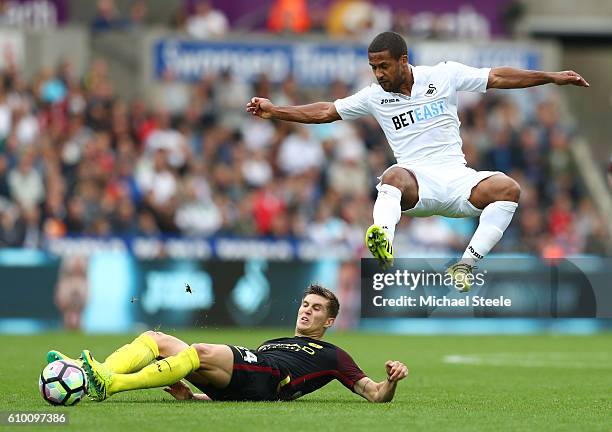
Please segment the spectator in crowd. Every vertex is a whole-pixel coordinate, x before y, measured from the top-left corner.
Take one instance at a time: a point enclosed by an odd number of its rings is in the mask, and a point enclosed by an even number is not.
[[[55,303],[62,314],[65,328],[71,330],[81,330],[81,316],[87,302],[89,288],[87,278],[87,260],[78,256],[72,256],[64,259],[61,266],[55,293]]]
[[[113,234],[120,236],[129,236],[137,234],[138,230],[136,207],[133,201],[128,197],[124,197],[119,200],[112,214],[111,227]]]
[[[175,116],[182,115],[187,109],[191,101],[190,89],[188,85],[176,79],[175,73],[169,69],[163,72],[161,82],[151,89],[149,97],[154,104],[168,111],[170,115]]]
[[[22,213],[23,215],[23,239],[22,244],[24,248],[37,249],[41,246],[41,230],[40,221],[41,223],[40,211],[38,207],[33,207],[28,209],[24,209]]]
[[[354,262],[342,262],[339,267],[337,283],[333,285],[337,287],[338,300],[342,305],[342,314],[340,314],[334,324],[339,329],[353,329],[357,327],[359,323],[360,315],[361,297],[360,299],[361,287],[360,270],[358,265]]]
[[[36,155],[34,149],[26,149],[20,156],[18,166],[9,172],[8,181],[11,196],[13,200],[25,209],[30,209],[42,203],[45,195],[45,190],[42,176],[34,166]]]
[[[290,175],[295,175],[300,174],[311,168],[319,167],[323,163],[324,157],[320,142],[313,138],[310,129],[302,125],[293,125],[293,132],[288,135],[281,143],[278,158],[278,165],[283,173]]]
[[[8,171],[9,167],[8,163],[8,159],[6,155],[0,152],[0,197],[9,197],[10,193],[8,181]]]
[[[156,219],[152,212],[148,210],[142,210],[138,215],[138,235],[150,237],[160,236],[161,232],[157,224]]]
[[[214,103],[219,112],[220,121],[223,126],[230,130],[239,129],[244,121],[244,100],[248,99],[250,90],[246,83],[234,76],[230,70],[227,69],[221,73],[220,80],[216,80],[214,94]]]
[[[243,163],[241,167],[241,173],[247,185],[255,188],[260,187],[267,183],[273,179],[273,170],[266,155],[267,153],[265,149],[250,151],[247,159]]]
[[[0,81],[0,150],[5,146],[5,142],[12,128],[12,111],[8,101],[6,92],[4,82]]]
[[[308,2],[305,0],[274,0],[270,8],[268,19],[268,29],[273,32],[278,33],[304,33],[309,31],[310,27],[310,20],[308,8]]]
[[[256,193],[253,198],[253,215],[255,220],[257,232],[261,235],[269,235],[272,230],[272,225],[273,221],[279,214],[284,212],[286,208],[286,204],[281,196],[279,196],[279,192],[280,186],[272,180]]]
[[[145,206],[152,211],[161,227],[170,231],[174,231],[173,215],[177,205],[177,184],[176,175],[168,163],[168,152],[163,148],[158,148],[154,154],[151,166],[147,167],[143,167],[138,177],[139,185],[143,193]]]
[[[122,16],[121,15],[116,5],[114,0],[97,0],[96,7],[96,14],[92,22],[91,27],[94,32],[100,32],[112,30],[124,30],[129,27],[129,20]]]
[[[340,0],[333,3],[328,12],[327,28],[330,35],[335,36],[341,36],[350,35],[364,41],[369,41],[377,34],[381,32],[390,30],[392,26],[392,16],[391,9],[385,5],[379,5],[374,2],[363,0]]]
[[[197,39],[202,39],[221,38],[228,32],[229,24],[226,15],[220,10],[214,9],[211,1],[207,0],[197,0],[194,9],[194,13],[186,19],[185,28],[188,35]]]
[[[152,154],[160,150],[165,150],[167,161],[172,168],[177,169],[181,169],[185,164],[189,155],[189,149],[186,142],[186,137],[172,125],[170,114],[165,108],[159,108],[156,113],[153,127],[151,131],[148,135],[145,142],[145,149],[147,154]]]
[[[24,235],[23,222],[18,207],[2,197],[0,197],[0,248],[11,247],[19,247],[23,245]]]
[[[187,178],[184,183],[180,203],[175,215],[175,224],[183,234],[190,235],[207,235],[215,232],[221,227],[222,221],[222,217],[220,211],[212,200],[203,200],[198,197],[196,179],[192,178]]]
[[[136,0],[130,7],[130,30],[134,31],[143,29],[146,23],[148,15],[148,6],[146,0]]]

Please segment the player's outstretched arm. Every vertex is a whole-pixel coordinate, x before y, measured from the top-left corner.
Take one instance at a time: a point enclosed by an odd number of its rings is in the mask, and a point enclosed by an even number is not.
[[[175,399],[180,400],[190,400],[209,401],[213,400],[204,393],[198,393],[194,394],[188,384],[182,381],[180,381],[172,385],[163,389],[165,391],[172,395]]]
[[[366,399],[371,402],[389,402],[393,399],[398,382],[408,376],[408,369],[404,364],[398,361],[387,361],[385,365],[387,373],[387,380],[377,383],[366,376],[355,383],[354,388],[355,392]]]
[[[589,83],[580,75],[573,71],[549,72],[525,70],[508,67],[497,67],[490,70],[488,78],[487,88],[509,89],[530,87],[553,83],[559,85],[573,85],[583,87],[589,87]]]
[[[275,106],[270,100],[263,98],[253,97],[246,107],[247,112],[264,119],[273,119],[303,123],[327,123],[342,119],[335,108],[334,102],[319,102],[306,105],[296,106]]]

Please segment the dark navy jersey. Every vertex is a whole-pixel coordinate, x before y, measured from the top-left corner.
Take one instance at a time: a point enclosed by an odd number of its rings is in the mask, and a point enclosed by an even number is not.
[[[279,379],[278,394],[280,399],[294,399],[317,390],[336,378],[349,390],[354,391],[354,386],[357,381],[366,376],[354,361],[349,354],[340,348],[328,342],[300,336],[267,340],[257,350],[256,356],[279,371]]]

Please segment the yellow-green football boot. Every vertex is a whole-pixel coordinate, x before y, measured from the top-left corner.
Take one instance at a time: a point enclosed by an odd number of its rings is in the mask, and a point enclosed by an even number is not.
[[[83,350],[82,354],[83,362],[83,366],[88,378],[88,395],[92,400],[99,401],[103,401],[109,396],[108,393],[112,380],[112,371],[103,364],[96,361],[88,350]]]
[[[473,272],[474,266],[461,262],[457,262],[459,263],[454,264],[447,268],[446,273],[450,275],[452,279],[452,284],[454,288],[458,291],[462,293],[466,293],[470,291],[474,279]]]
[[[75,359],[68,356],[56,350],[52,350],[47,353],[46,358],[48,364],[58,360],[62,360],[66,361],[71,362],[81,367],[83,366],[83,361],[81,357],[79,355],[79,358]]]
[[[384,230],[379,225],[371,225],[366,232],[365,241],[366,245],[371,253],[376,258],[383,269],[387,269],[393,265],[393,247]]]

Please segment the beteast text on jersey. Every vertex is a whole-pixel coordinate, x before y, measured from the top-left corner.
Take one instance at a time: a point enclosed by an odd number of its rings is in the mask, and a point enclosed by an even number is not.
[[[440,115],[445,112],[446,108],[445,100],[441,99],[424,105],[420,107],[416,107],[404,113],[402,113],[397,116],[391,117],[396,130],[406,127],[417,122],[429,119]]]

